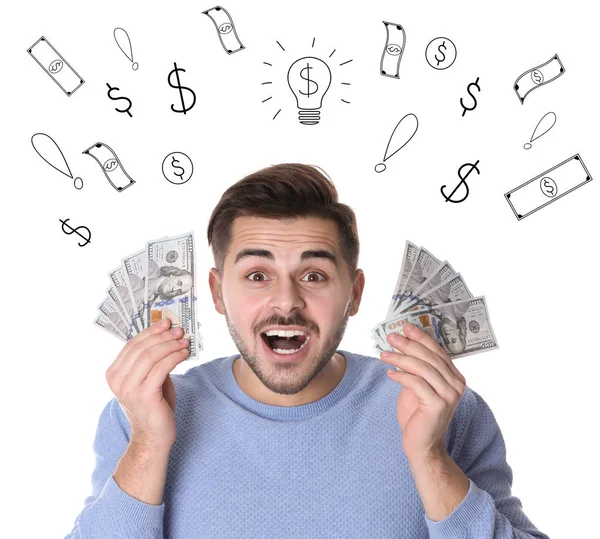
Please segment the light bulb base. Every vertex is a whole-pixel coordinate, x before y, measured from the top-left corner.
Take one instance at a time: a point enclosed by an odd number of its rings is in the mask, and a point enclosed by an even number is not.
[[[320,109],[299,109],[299,122],[304,125],[314,125],[319,123],[320,117]]]

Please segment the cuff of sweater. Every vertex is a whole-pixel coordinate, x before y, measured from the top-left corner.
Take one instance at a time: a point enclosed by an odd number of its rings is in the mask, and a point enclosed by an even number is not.
[[[137,499],[131,496],[122,490],[111,475],[106,483],[100,496],[104,502],[105,508],[109,509],[111,515],[117,516],[123,519],[129,524],[143,529],[150,528],[162,528],[165,505],[164,502],[159,505],[148,504]]]
[[[484,508],[492,498],[487,492],[480,488],[469,478],[469,490],[466,496],[450,515],[440,521],[434,521],[425,516],[426,523],[428,528],[430,539],[446,539],[450,537],[455,537],[462,536],[473,521],[480,516]]]

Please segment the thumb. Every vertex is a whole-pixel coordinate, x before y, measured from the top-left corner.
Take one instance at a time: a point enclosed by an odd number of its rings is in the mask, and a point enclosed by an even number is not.
[[[175,413],[176,401],[176,393],[174,385],[169,373],[166,378],[164,382],[162,387],[163,395],[165,399],[173,411]]]

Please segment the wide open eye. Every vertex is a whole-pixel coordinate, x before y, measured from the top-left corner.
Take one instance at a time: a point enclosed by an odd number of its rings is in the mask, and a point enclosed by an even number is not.
[[[326,280],[327,280],[322,274],[314,271],[310,271],[312,272],[307,273],[307,276],[312,275],[312,274],[319,275],[324,278],[322,279],[324,280],[310,281],[306,281],[309,282],[322,282]]]
[[[263,272],[259,271],[255,271],[247,275],[246,278],[250,277],[252,275],[256,274],[260,274],[265,275]],[[250,280],[254,282],[262,282],[265,280],[263,279],[259,280],[255,280],[251,278]]]

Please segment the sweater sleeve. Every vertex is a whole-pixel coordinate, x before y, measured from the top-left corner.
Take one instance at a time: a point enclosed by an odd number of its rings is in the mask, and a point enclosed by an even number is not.
[[[84,507],[77,517],[72,530],[64,539],[104,539],[108,537],[112,539],[163,539],[163,527],[164,502],[160,505],[147,504],[125,493],[114,480],[113,475],[120,459],[128,446],[130,437],[130,425],[117,400],[113,398],[105,407],[100,416],[93,446],[96,461],[92,476],[92,494],[84,499]]]
[[[449,454],[469,479],[470,484],[468,493],[454,511],[441,521],[434,521],[425,516],[430,539],[548,539],[547,535],[537,530],[522,510],[522,502],[511,494],[513,475],[512,470],[506,460],[506,449],[503,437],[492,411],[480,395],[469,388],[463,395],[465,401],[460,414],[458,432]]]

